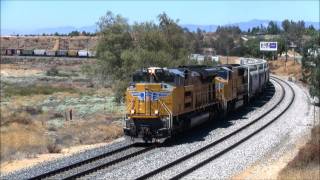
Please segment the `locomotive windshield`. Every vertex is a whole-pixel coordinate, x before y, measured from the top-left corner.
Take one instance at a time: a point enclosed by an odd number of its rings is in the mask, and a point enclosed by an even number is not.
[[[223,78],[224,79],[228,79],[228,71],[224,70],[221,70],[217,71],[218,76]]]
[[[150,81],[150,77],[148,73],[146,72],[137,72],[133,74],[132,81],[136,83],[144,82],[148,82]]]
[[[149,73],[145,71],[141,71],[134,73],[132,78],[133,82],[138,83],[162,83],[160,82],[172,83],[174,82],[174,78],[175,78],[174,74],[171,73],[167,71],[161,70],[162,71],[157,71],[154,73]]]

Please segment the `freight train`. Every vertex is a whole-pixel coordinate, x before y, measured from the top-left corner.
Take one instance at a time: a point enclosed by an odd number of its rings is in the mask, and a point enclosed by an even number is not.
[[[37,49],[1,49],[1,55],[12,56],[31,56],[58,57],[95,57],[95,53],[94,51],[86,50],[55,50]]]
[[[132,81],[126,92],[126,111],[123,126],[124,134],[134,140],[141,140],[145,142],[161,141],[161,142],[177,133],[184,131],[207,121],[214,121],[218,116],[225,115],[229,112],[249,103],[249,99],[261,93],[269,80],[269,68],[266,60],[258,59],[242,58],[239,64],[230,64],[220,65],[213,67],[196,65],[194,66],[181,66],[177,68],[164,68],[152,67],[135,72],[132,77]]]

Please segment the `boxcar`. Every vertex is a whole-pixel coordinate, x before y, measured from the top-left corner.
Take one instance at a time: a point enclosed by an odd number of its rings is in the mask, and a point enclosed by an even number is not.
[[[95,57],[96,53],[95,51],[88,51],[88,57]]]
[[[32,50],[28,50],[24,49],[20,51],[21,55],[26,56],[30,56],[34,55],[34,51]]]
[[[34,55],[38,56],[42,56],[46,55],[46,50],[44,49],[35,49],[34,51]]]
[[[57,56],[64,57],[62,56],[67,56],[68,55],[68,51],[66,50],[58,50],[57,52]]]
[[[11,55],[16,55],[16,49],[6,49],[6,55],[13,56]]]
[[[49,56],[56,56],[56,51],[54,50],[46,50],[46,55]]]
[[[16,52],[17,55],[22,55],[22,49],[17,49]]]
[[[68,56],[71,57],[77,57],[78,55],[78,51],[76,50],[68,50]]]
[[[1,55],[6,55],[6,49],[1,49]]]
[[[79,50],[78,52],[78,56],[81,57],[88,57],[89,56],[89,52],[86,50]]]

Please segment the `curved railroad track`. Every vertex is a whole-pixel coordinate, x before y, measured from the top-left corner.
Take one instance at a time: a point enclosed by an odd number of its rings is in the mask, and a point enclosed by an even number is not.
[[[155,144],[145,147],[138,143],[134,143],[136,144],[131,144],[109,152],[79,162],[45,173],[29,179],[33,180],[44,179],[73,179],[81,177],[96,171],[100,169],[106,168],[113,165],[126,160],[133,157],[144,153],[156,147],[157,144]]]
[[[90,174],[102,169],[104,169],[116,164],[149,151],[155,148],[158,144],[154,144],[147,147],[137,146],[137,144],[131,144],[95,157],[87,159],[83,161],[42,174],[30,179],[74,179],[82,177]],[[276,116],[276,117],[260,128],[236,143],[228,147],[222,151],[194,166],[176,175],[171,179],[178,179],[184,176],[201,167],[211,161],[221,156],[245,141],[259,132],[268,126],[277,119],[289,108],[293,101],[295,96],[293,88],[286,82],[280,79],[275,77],[271,77],[276,83],[280,85],[282,94],[280,98],[275,105],[255,119],[233,132],[203,147],[174,161],[139,177],[136,179],[145,179],[150,178],[183,162],[201,153],[206,150],[211,148],[235,135],[254,124],[271,112],[276,109],[285,97],[286,93],[283,85],[279,81],[285,83],[291,90],[293,95],[292,96],[290,102],[283,111]]]
[[[290,84],[276,77],[272,76],[271,78],[280,85],[282,91],[282,95],[279,101],[270,109],[249,123],[233,132],[207,145],[195,151],[169,163],[148,173],[141,176],[136,179],[148,179],[169,169],[176,165],[181,165],[185,161],[192,158],[205,151],[211,148],[228,139],[254,124],[263,118],[272,111],[276,109],[283,100],[284,100],[286,93],[284,86],[280,82],[284,83],[291,89],[292,95],[290,101],[282,111],[275,117],[261,127],[256,130],[230,146],[226,147],[225,149],[193,166],[181,172],[170,178],[171,179],[179,179],[189,174],[199,168],[214,160],[228,152],[244,142],[261,131],[267,127],[275,121],[287,111],[292,104],[295,98],[295,93],[293,89]]]

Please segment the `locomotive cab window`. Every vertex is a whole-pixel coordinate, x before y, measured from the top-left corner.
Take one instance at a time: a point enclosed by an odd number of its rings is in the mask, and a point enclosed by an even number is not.
[[[138,72],[134,74],[133,73],[132,81],[136,83],[146,82],[150,82],[150,78],[148,74],[149,73],[143,72]]]
[[[134,73],[132,77],[132,81],[136,83],[160,83],[164,82],[169,83],[174,83],[175,81],[175,76],[172,74],[166,71],[160,70],[162,71],[158,70],[153,74],[151,74],[145,71],[142,71]]]
[[[228,80],[228,71],[224,70],[220,70],[218,71],[217,72],[218,76],[224,79]]]

